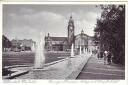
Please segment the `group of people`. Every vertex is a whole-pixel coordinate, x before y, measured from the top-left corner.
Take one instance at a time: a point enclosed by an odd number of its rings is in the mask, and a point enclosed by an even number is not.
[[[110,51],[103,51],[105,52],[100,52],[98,55],[98,59],[103,58],[104,60],[104,64],[111,64],[112,62],[112,57],[113,57]]]

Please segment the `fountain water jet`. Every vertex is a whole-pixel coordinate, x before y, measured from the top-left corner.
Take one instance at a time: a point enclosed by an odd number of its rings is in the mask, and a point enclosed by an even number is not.
[[[86,49],[86,55],[88,52],[87,47]]]
[[[68,57],[68,63],[67,65],[70,69],[72,65],[71,58],[72,57],[74,57],[74,44],[72,44],[71,49],[71,56]]]
[[[83,53],[85,54],[86,53],[85,46],[83,49]]]
[[[74,57],[74,44],[72,44],[71,49],[71,57]]]
[[[35,52],[35,44],[33,42],[32,47],[32,51]]]
[[[36,53],[35,58],[34,68],[37,69],[42,69],[44,67],[45,61],[45,59],[44,50],[45,52],[44,48],[45,40],[44,42],[44,37],[45,37],[43,33],[40,33],[40,37],[37,43]]]

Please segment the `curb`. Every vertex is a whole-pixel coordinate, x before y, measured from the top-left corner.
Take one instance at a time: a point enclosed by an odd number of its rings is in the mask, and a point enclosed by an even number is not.
[[[46,67],[50,65],[52,65],[63,61],[67,59],[68,58],[63,58],[65,59],[61,59],[50,63],[45,64]]]
[[[89,58],[88,56],[88,59],[83,61],[83,63],[81,63],[75,71],[74,71],[67,77],[64,79],[76,79],[80,73],[83,68],[87,63],[92,56],[92,54]]]
[[[14,74],[10,76],[6,76],[2,78],[4,79],[14,79],[14,78],[28,73],[30,71],[20,71],[22,72],[17,72]]]
[[[20,67],[32,67],[34,65],[12,65],[14,66],[9,66],[3,67],[6,69],[8,69]],[[46,67],[50,65],[52,65],[60,62],[66,60],[66,58],[62,59],[48,63],[45,64]]]
[[[29,70],[25,71],[19,71],[18,69],[18,71],[10,76],[3,76],[3,79],[12,79],[19,76],[26,74],[30,71]],[[7,69],[15,68],[22,67],[31,67],[31,65],[13,65],[15,66],[10,66],[4,67]],[[60,59],[60,60],[49,63],[45,64],[45,67],[47,67],[51,65],[53,65],[57,63],[61,62],[67,59],[68,58],[63,58],[65,59]]]

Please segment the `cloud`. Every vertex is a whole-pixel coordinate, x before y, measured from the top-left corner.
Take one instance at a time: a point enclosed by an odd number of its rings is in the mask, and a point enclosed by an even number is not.
[[[83,28],[84,31],[86,35],[87,34],[91,36],[95,35],[94,34],[94,30],[93,32],[96,22],[97,18],[100,17],[100,13],[92,12],[86,12],[86,15],[85,12],[81,11],[76,14],[74,12],[73,14],[76,18],[77,19],[75,24],[76,34],[79,34]]]
[[[15,38],[17,35],[17,38],[23,39],[26,38],[30,38],[36,40],[39,36],[40,32],[44,31],[43,32],[47,35],[47,33],[50,33],[51,36],[67,36],[67,29],[69,17],[72,14],[74,20],[75,26],[75,34],[79,34],[81,31],[83,29],[85,33],[92,36],[94,34],[93,31],[94,25],[95,27],[97,17],[100,17],[100,12],[98,11],[92,10],[88,10],[92,8],[86,9],[88,8],[84,9],[83,7],[77,6],[80,8],[78,9],[72,6],[68,8],[67,6],[61,6],[61,8],[54,6],[53,5],[50,9],[50,6],[42,7],[42,8],[37,6],[34,8],[30,6],[31,7],[16,6],[18,7],[17,9],[15,5],[12,10],[11,6],[10,6],[5,9],[4,10],[4,30],[3,30],[5,35],[6,35],[11,39]]]
[[[12,23],[8,25],[11,25],[11,33],[13,33],[9,35],[13,35],[13,37],[18,35],[20,38],[25,35],[25,36],[27,35],[28,36],[32,36],[31,38],[36,36],[40,36],[39,35],[41,31],[46,31],[44,32],[46,36],[46,33],[50,32],[53,36],[54,35],[58,36],[63,35],[63,34],[66,29],[65,26],[66,28],[66,18],[63,16],[59,14],[51,12],[43,11],[42,12],[31,14],[32,13],[28,14],[18,15],[14,13],[9,14],[10,18],[11,16],[10,22]],[[57,30],[58,31],[58,35],[57,32],[54,32]],[[23,34],[20,34],[21,33]]]
[[[31,14],[35,12],[33,9],[27,8],[28,9],[24,8],[21,8],[19,11],[20,14]]]

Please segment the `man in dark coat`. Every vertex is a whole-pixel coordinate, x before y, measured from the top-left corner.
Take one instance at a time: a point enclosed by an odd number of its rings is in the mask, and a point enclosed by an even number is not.
[[[111,63],[112,56],[109,50],[107,57],[107,60],[108,64],[112,64]]]

